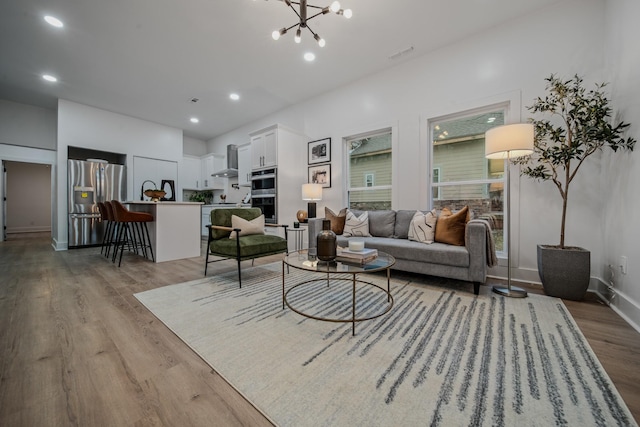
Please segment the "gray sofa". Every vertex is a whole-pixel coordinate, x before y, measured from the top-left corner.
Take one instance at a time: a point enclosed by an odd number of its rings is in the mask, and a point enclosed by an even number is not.
[[[471,221],[467,223],[465,230],[465,246],[457,246],[440,243],[427,244],[408,240],[408,232],[415,210],[384,210],[380,211],[369,211],[369,231],[372,237],[345,237],[341,235],[337,236],[338,246],[347,247],[350,238],[364,241],[367,248],[374,248],[392,255],[397,260],[393,269],[472,282],[474,286],[474,293],[478,295],[480,285],[485,283],[488,267],[488,246],[487,242],[488,226],[484,221]],[[322,230],[322,218],[309,219],[309,245],[312,249],[316,244],[315,236]],[[362,212],[354,210],[355,215],[359,216]]]

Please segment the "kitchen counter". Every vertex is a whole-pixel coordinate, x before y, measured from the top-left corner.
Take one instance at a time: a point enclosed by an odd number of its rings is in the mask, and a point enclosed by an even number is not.
[[[200,222],[202,202],[173,202],[129,201],[125,202],[131,211],[146,212],[154,215],[154,221],[149,224],[149,231],[156,262],[161,262],[180,259],[198,257],[201,253]]]

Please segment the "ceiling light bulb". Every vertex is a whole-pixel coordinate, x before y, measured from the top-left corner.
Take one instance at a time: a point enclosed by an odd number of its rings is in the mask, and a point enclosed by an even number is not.
[[[232,93],[229,95],[230,99],[235,101],[239,100],[240,96],[236,93]]]
[[[43,79],[50,82],[57,82],[57,78],[53,76],[46,74],[42,76]]]
[[[347,9],[343,11],[343,16],[348,19],[350,19],[352,16],[352,11],[351,9]]]
[[[315,54],[311,53],[312,52],[308,52],[304,54],[304,59],[309,62],[313,61],[315,58]]]
[[[47,23],[53,26],[59,28],[61,28],[65,25],[59,19],[52,16],[45,16],[44,19]]]
[[[330,8],[332,12],[337,13],[340,9],[340,5],[339,1],[335,1],[331,3]]]
[[[324,47],[326,43],[324,39],[320,38],[320,37],[317,33],[316,35],[315,33],[314,38],[318,43],[318,44],[320,47]]]
[[[301,41],[301,30],[302,29],[298,28],[295,35],[294,40],[296,43],[300,43]]]
[[[272,37],[274,40],[278,40],[280,37],[280,31],[276,30],[272,32]]]
[[[191,117],[193,118],[190,118],[190,121],[193,123],[199,123],[199,119],[195,117]]]

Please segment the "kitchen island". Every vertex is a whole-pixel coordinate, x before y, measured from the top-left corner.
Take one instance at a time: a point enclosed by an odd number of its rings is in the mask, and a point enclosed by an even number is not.
[[[140,201],[126,201],[130,211],[151,213],[155,220],[149,224],[149,230],[151,242],[156,262],[161,262],[180,259],[197,257],[201,255],[201,241],[200,232],[201,210],[202,203],[192,202],[162,202]]]

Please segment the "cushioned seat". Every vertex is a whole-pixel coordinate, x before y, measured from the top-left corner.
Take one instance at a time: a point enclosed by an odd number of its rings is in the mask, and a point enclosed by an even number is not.
[[[236,216],[250,222],[260,217],[263,212],[258,208],[232,208],[230,209],[213,209],[210,214],[211,224],[207,225],[209,233],[205,263],[205,277],[207,273],[208,263],[226,260],[230,258],[236,259],[238,267],[238,280],[241,288],[241,261],[257,258],[280,253],[288,252],[287,225],[265,224],[265,227],[282,227],[284,231],[284,238],[278,235],[264,234],[264,229],[260,228],[257,234],[243,235],[243,229],[233,227],[232,217]],[[216,260],[209,261],[209,255],[223,258]]]

